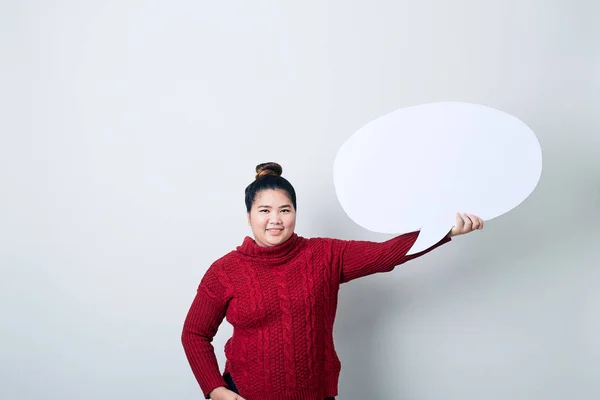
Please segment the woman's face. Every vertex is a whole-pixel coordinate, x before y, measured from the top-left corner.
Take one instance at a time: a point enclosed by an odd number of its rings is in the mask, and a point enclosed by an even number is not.
[[[285,191],[268,189],[262,191],[257,194],[253,204],[251,210],[248,214],[248,222],[252,229],[255,241],[259,245],[265,247],[276,246],[283,243],[291,237],[294,232],[296,219],[296,214],[291,201]]]

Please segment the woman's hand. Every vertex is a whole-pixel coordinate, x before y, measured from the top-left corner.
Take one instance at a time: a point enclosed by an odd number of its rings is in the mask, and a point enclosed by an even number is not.
[[[244,398],[232,391],[223,386],[216,388],[209,393],[209,396],[211,400],[245,400]]]
[[[483,220],[475,215],[463,213],[456,213],[456,226],[454,226],[448,235],[450,237],[456,236],[464,234],[471,232],[475,230],[483,230]]]

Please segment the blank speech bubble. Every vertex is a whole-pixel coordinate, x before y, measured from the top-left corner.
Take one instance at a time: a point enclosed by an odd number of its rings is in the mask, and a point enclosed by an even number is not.
[[[441,102],[403,108],[369,122],[352,135],[339,149],[334,162],[334,183],[337,196],[344,211],[357,224],[373,232],[397,234],[419,230],[419,236],[408,255],[427,249],[443,238],[455,225],[457,211],[474,214],[487,221],[506,213],[519,205],[533,192],[541,176],[542,166],[542,151],[534,132],[520,120],[509,114],[483,105],[455,102]]]

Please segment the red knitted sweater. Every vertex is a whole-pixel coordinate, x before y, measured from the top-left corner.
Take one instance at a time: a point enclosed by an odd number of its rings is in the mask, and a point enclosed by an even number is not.
[[[338,381],[341,365],[334,347],[333,330],[340,284],[371,274],[390,271],[396,266],[417,257],[450,240],[448,237],[421,253],[406,255],[418,236],[418,232],[411,232],[384,242],[352,241],[324,238],[306,239],[295,234],[283,244],[273,247],[260,247],[249,237],[236,249],[213,263],[202,278],[183,327],[182,343],[192,370],[205,396],[218,386],[226,386],[211,343],[223,319],[227,318],[234,328],[232,336],[225,345],[226,364],[224,373],[231,373],[241,396],[248,400],[319,400],[338,394]]]

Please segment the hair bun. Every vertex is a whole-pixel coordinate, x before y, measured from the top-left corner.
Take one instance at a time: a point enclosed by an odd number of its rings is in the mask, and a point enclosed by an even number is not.
[[[281,176],[282,172],[282,168],[281,165],[275,162],[266,162],[268,163],[263,163],[256,166],[256,175],[255,179],[258,179],[264,176],[271,175],[277,176]]]

